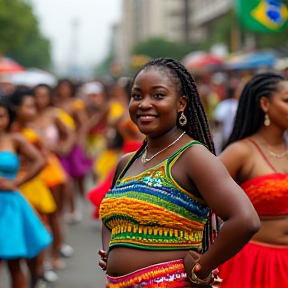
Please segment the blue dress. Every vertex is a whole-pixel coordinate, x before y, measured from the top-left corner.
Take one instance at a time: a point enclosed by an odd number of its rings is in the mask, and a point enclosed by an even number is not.
[[[51,243],[52,237],[46,230],[44,226],[30,205],[22,195],[17,191],[0,191],[0,258],[5,260],[23,258],[32,258],[37,255]],[[15,179],[19,169],[20,163],[19,159],[13,152],[7,151],[0,151],[0,177],[12,180]]]

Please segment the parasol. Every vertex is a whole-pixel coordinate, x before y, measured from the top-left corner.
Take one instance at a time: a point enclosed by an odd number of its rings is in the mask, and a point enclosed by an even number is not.
[[[21,72],[5,74],[2,78],[3,81],[6,81],[11,83],[15,85],[23,85],[31,87],[33,87],[39,84],[46,84],[50,86],[55,86],[57,83],[57,78],[53,75],[43,70],[35,68],[30,68],[25,71]]]
[[[9,73],[24,71],[25,69],[25,68],[12,59],[7,57],[3,57],[1,58],[0,59],[0,73],[2,73],[11,72]]]
[[[198,53],[193,56],[185,63],[183,64],[185,65],[187,69],[203,69],[211,67],[220,66],[223,62],[223,60],[219,57],[212,54],[206,53]]]

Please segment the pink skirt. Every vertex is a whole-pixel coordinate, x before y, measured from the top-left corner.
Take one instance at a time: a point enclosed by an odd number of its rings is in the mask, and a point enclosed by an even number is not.
[[[191,288],[192,286],[188,280],[184,269],[183,260],[181,259],[149,266],[126,275],[118,277],[107,276],[106,288],[149,288],[159,287],[164,288]]]
[[[250,242],[235,256],[219,267],[220,273],[219,275],[223,280],[219,288],[284,288],[288,287],[288,247],[280,246],[268,246],[262,245],[258,242]]]
[[[69,155],[68,155],[64,157],[59,157],[59,159],[64,169],[69,176],[73,178],[79,178],[84,176],[88,173],[91,168],[93,164],[93,161],[87,157],[84,153],[82,148],[78,145],[76,144],[73,148]]]

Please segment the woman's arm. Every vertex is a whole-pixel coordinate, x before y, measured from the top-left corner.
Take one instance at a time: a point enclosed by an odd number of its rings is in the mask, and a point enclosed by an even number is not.
[[[19,186],[35,177],[44,167],[45,165],[45,160],[44,158],[38,150],[31,144],[27,141],[25,137],[18,133],[12,136],[15,144],[15,147],[19,154],[24,156],[30,162],[29,169],[27,169],[27,173],[25,173],[24,177],[21,177],[21,179],[18,179],[16,185]]]
[[[83,147],[85,146],[85,141],[90,128],[88,115],[84,109],[75,109],[74,111],[74,115],[78,124],[78,128],[77,132],[78,140],[79,144]]]
[[[111,235],[111,234],[107,227],[103,224],[102,225],[102,247],[104,251],[108,251]]]
[[[63,135],[65,140],[61,143],[61,146],[59,150],[55,151],[58,154],[62,156],[63,154],[64,156],[67,155],[71,151],[76,142],[76,135],[75,131],[74,131],[65,124],[59,116],[55,109],[53,112],[53,118],[54,122],[61,134],[62,135]]]
[[[209,152],[205,147],[198,145],[188,149],[187,157],[191,159],[194,169],[187,165],[187,169],[188,176],[196,185],[199,191],[207,204],[224,222],[220,232],[214,243],[207,252],[202,255],[199,262],[203,268],[196,274],[201,278],[207,277],[211,271],[238,253],[251,238],[260,228],[260,220],[251,202],[245,193],[231,177],[222,162]]]

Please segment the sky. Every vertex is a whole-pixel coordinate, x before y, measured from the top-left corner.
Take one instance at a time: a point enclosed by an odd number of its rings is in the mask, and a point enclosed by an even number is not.
[[[52,51],[52,57],[53,61],[56,66],[76,65],[85,66],[94,65],[99,62],[108,55],[111,38],[112,25],[121,21],[121,0],[30,0],[32,4],[40,25],[40,29],[43,34],[51,40]]]

